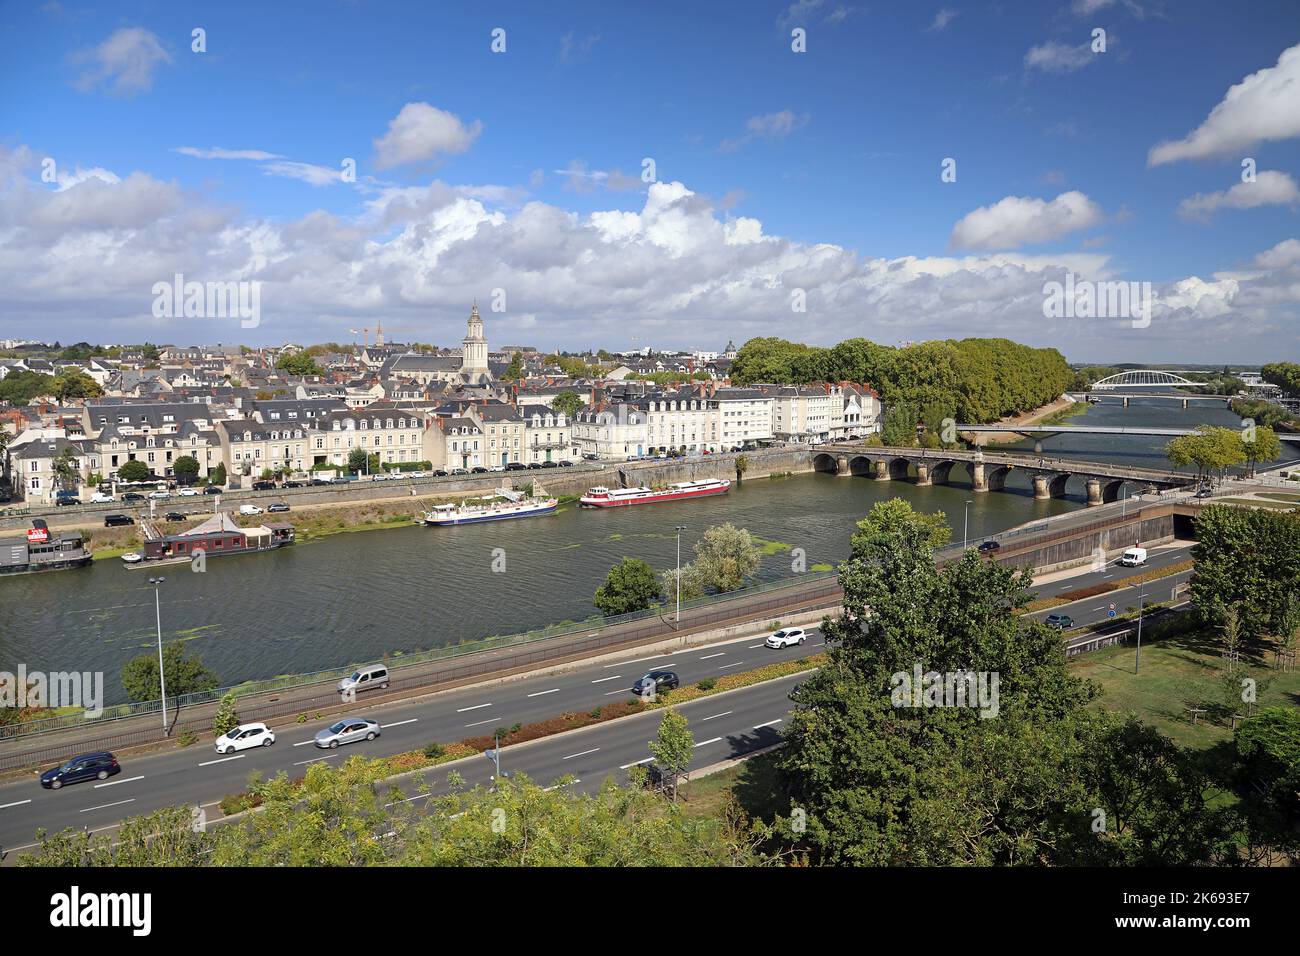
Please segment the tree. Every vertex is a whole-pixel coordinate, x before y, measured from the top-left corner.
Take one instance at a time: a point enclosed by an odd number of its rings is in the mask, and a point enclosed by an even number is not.
[[[651,565],[640,559],[625,557],[619,564],[610,569],[604,584],[596,589],[593,603],[604,615],[611,616],[644,610],[650,607],[652,602],[660,598],[662,592]]]
[[[503,377],[507,381],[516,381],[524,377],[525,369],[522,353],[518,351],[515,351]]]
[[[736,481],[741,481],[748,469],[749,463],[748,457],[742,454],[737,456],[735,460],[735,465]]]
[[[693,546],[697,558],[690,564],[691,574],[695,575],[704,587],[719,592],[731,591],[741,588],[757,571],[761,563],[761,554],[748,530],[739,528],[729,523],[707,529],[702,539]]]
[[[302,376],[320,376],[324,374],[324,369],[318,364],[310,353],[304,351],[291,354],[282,355],[275,363],[275,367],[291,375]]]
[[[0,380],[0,402],[7,402],[16,406],[28,405],[35,397],[53,394],[55,381],[52,376],[30,371],[11,372]]]
[[[1286,395],[1293,397],[1300,397],[1300,364],[1289,362],[1268,363],[1261,367],[1261,375],[1264,380],[1281,388]]]
[[[566,391],[560,393],[553,398],[550,406],[553,411],[564,415],[571,420],[586,406],[582,396],[575,392]]]
[[[134,482],[143,481],[149,478],[151,473],[147,465],[142,461],[133,459],[124,463],[118,470],[117,474],[119,479],[126,482]]]
[[[355,448],[349,453],[348,460],[348,470],[354,473],[360,473],[367,470],[369,458],[366,450],[362,448]]]
[[[219,463],[216,467],[210,470],[208,477],[209,484],[220,486],[224,486],[227,479],[226,471],[224,463]]]
[[[1229,466],[1246,461],[1246,450],[1240,433],[1232,429],[1202,425],[1193,433],[1174,438],[1165,446],[1166,458],[1177,468],[1192,464],[1196,465],[1199,480],[1211,475],[1222,478]]]
[[[173,473],[181,484],[192,484],[198,476],[200,464],[195,457],[188,455],[181,455],[173,462]]]
[[[1300,856],[1300,711],[1293,707],[1270,707],[1262,710],[1251,719],[1238,724],[1233,735],[1237,759],[1237,787],[1252,827],[1267,842],[1287,852],[1294,860]]]
[[[889,545],[910,528],[916,528],[924,531],[926,546],[932,550],[940,550],[948,544],[952,533],[943,512],[926,513],[916,512],[905,499],[895,498],[878,502],[866,516],[857,523],[855,531],[851,538],[851,547],[854,554],[866,553],[871,544]]]
[[[1271,462],[1281,457],[1282,451],[1281,442],[1273,428],[1260,425],[1252,429],[1253,437],[1248,440],[1244,439],[1242,443],[1243,451],[1252,474],[1257,464],[1261,462]]]
[[[214,737],[218,738],[237,727],[240,723],[234,691],[229,691],[221,697],[213,721],[213,731]]]
[[[218,676],[205,666],[198,655],[186,655],[183,640],[173,640],[163,646],[163,662],[168,694],[174,697],[211,690],[218,686]],[[138,702],[157,700],[161,695],[157,652],[141,654],[127,662],[122,669],[121,682],[131,700]]]
[[[1250,509],[1214,504],[1200,511],[1195,521],[1196,544],[1192,553],[1196,566],[1190,585],[1191,602],[1203,622],[1216,626],[1221,619],[1220,607],[1236,607],[1242,634],[1250,642],[1263,636],[1283,633],[1289,597],[1300,590],[1300,514],[1263,509]]]
[[[649,742],[648,746],[670,789],[672,802],[676,802],[679,779],[685,772],[693,756],[695,741],[686,717],[669,708],[665,712],[658,729],[657,740]]]
[[[60,489],[75,489],[79,483],[80,473],[76,451],[68,446],[53,459],[52,466],[55,482]]]
[[[55,378],[53,384],[54,393],[62,403],[73,399],[97,398],[103,395],[103,390],[95,380],[85,373],[74,371],[68,371]]]

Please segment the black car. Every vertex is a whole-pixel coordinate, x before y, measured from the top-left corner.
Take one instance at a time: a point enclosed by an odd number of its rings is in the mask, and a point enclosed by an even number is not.
[[[528,463],[527,468],[530,470],[537,470],[541,468],[541,464],[536,462],[531,462],[533,463]]]
[[[75,497],[58,497],[56,500],[56,506],[80,505],[81,501]]]
[[[290,511],[290,507],[287,503],[277,502],[269,505],[267,509],[268,513],[281,513]]]
[[[328,485],[331,483],[328,479],[316,478],[312,478],[310,482],[311,486],[323,486]]]
[[[549,460],[541,463],[541,467],[546,468],[554,468],[559,467],[557,462]]]
[[[134,525],[135,521],[131,516],[123,514],[110,514],[105,516],[104,522],[106,527]]]
[[[306,482],[299,480],[291,480],[285,482],[284,487],[287,488],[299,488],[306,487]]]
[[[143,502],[147,500],[145,495],[135,492],[127,492],[122,495],[121,499],[123,503],[136,502]]]
[[[1062,630],[1070,629],[1074,627],[1074,623],[1073,618],[1068,615],[1054,613],[1047,616],[1044,621],[1046,625],[1055,629]]]
[[[438,469],[433,472],[433,477],[448,477],[449,473],[446,469]]]
[[[252,483],[252,490],[273,490],[277,487],[273,481],[260,480]]]
[[[649,688],[651,684],[655,685],[656,690],[667,690],[676,689],[679,685],[679,678],[675,672],[667,671],[652,671],[635,682],[632,686],[632,693],[639,695]]]
[[[506,465],[506,471],[517,471],[526,470],[526,465],[521,462],[511,462]]]
[[[73,757],[60,766],[43,773],[40,778],[41,786],[47,789],[59,789],[65,784],[94,779],[104,780],[119,773],[121,768],[112,752],[94,752]]]
[[[558,464],[562,467],[571,467],[573,464],[573,462],[569,460],[561,460]]]
[[[999,550],[1001,546],[999,542],[992,540],[987,540],[980,544],[977,552],[985,554],[994,552]]]
[[[165,520],[169,522],[178,522],[186,520],[187,515],[177,512],[168,512],[165,516]]]
[[[476,466],[470,470],[472,474],[487,474],[489,470],[485,467],[481,466]]]

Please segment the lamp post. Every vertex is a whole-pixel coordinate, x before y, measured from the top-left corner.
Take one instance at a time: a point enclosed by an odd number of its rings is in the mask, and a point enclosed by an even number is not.
[[[675,582],[676,580],[676,606],[675,623],[680,624],[680,595],[681,591],[680,576],[680,546],[681,532],[685,530],[685,526],[675,526],[677,537],[676,566]]]
[[[160,606],[160,585],[165,582],[165,577],[161,576],[155,578],[150,578],[149,582],[155,589],[156,620],[159,663],[159,670],[163,729],[166,734],[167,726],[166,695],[161,627]]]
[[[1137,634],[1137,641],[1135,661],[1135,675],[1140,671],[1140,659],[1142,628],[1142,623],[1144,607],[1145,586],[1144,582],[1140,589],[1139,616]]]
[[[963,550],[966,550],[968,543],[968,515],[969,505],[973,503],[973,501],[969,499],[965,501],[964,509],[963,530]]]

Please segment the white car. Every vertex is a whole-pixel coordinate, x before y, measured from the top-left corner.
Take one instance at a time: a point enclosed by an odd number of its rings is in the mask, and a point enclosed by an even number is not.
[[[807,635],[802,628],[786,628],[777,631],[766,639],[765,647],[778,649],[793,645],[798,645],[805,642]]]
[[[215,748],[218,753],[225,754],[261,746],[271,746],[275,741],[275,734],[263,723],[258,722],[239,725],[227,733],[217,738],[215,742]]]
[[[249,504],[244,504],[239,507],[239,514],[248,516],[263,514],[263,509],[257,506]]]
[[[425,473],[421,471],[411,472],[408,477],[415,479],[422,479],[426,477]]]
[[[180,490],[177,494],[181,497],[195,497],[200,495],[200,493],[196,488],[188,487]]]
[[[152,499],[162,500],[170,497],[170,492],[165,490],[159,490],[150,493],[148,497]]]
[[[115,500],[111,494],[106,494],[99,492],[97,492],[92,495],[90,499],[92,503],[111,503]]]

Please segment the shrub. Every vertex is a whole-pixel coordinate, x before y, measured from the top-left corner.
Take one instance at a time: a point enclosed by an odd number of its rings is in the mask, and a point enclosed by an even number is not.
[[[696,685],[703,691],[710,691],[714,689],[717,683],[716,679],[711,677],[702,679]]]
[[[189,730],[179,732],[177,739],[178,746],[185,747],[190,746],[198,740],[197,735]]]
[[[443,756],[445,752],[445,747],[438,742],[432,742],[425,746],[423,752],[425,757],[434,760]]]

